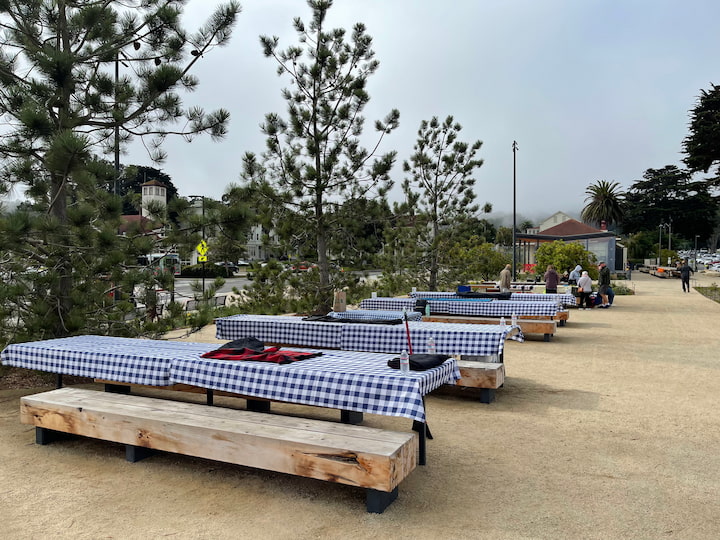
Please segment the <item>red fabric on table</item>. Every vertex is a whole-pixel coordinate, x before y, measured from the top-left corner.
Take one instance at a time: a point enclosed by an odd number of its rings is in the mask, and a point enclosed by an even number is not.
[[[248,348],[238,349],[225,349],[221,348],[202,354],[201,357],[206,358],[243,361],[258,361],[275,363],[280,364],[286,364],[322,355],[322,353],[313,353],[298,351],[292,351],[282,350],[278,347],[270,347],[261,352],[258,352]]]

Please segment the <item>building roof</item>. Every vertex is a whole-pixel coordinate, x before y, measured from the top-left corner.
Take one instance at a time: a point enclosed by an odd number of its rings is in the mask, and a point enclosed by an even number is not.
[[[125,234],[131,230],[146,234],[154,231],[158,227],[152,220],[138,214],[139,215],[122,215],[121,218],[122,223],[118,229],[119,234]]]
[[[560,236],[567,237],[565,236],[583,235],[606,232],[595,228],[571,218],[545,230],[539,231],[539,234],[553,236]]]
[[[157,186],[167,188],[167,186],[163,183],[158,180],[154,179],[141,184],[141,186]]]

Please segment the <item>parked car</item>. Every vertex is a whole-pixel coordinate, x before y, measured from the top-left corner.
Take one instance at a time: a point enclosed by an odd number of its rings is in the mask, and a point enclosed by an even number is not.
[[[226,268],[229,275],[236,273],[238,270],[238,268],[236,264],[232,262],[226,261],[222,262],[216,262],[215,265],[224,267]]]
[[[317,267],[317,264],[304,261],[292,263],[290,267],[292,271],[297,272],[309,271],[310,270]]]

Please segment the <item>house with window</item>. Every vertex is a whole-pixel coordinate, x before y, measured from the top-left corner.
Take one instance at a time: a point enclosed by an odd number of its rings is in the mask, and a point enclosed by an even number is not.
[[[578,221],[562,212],[556,212],[537,226],[522,233],[516,234],[516,251],[520,267],[536,264],[535,253],[542,243],[555,241],[574,242],[580,243],[588,251],[594,254],[598,261],[605,261],[611,271],[624,271],[627,260],[627,248],[620,243],[615,233],[608,230],[603,223],[599,229]]]

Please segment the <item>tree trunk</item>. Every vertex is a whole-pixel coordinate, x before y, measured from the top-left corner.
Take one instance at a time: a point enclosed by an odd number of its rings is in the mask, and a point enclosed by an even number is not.
[[[66,337],[68,332],[65,321],[72,307],[72,302],[70,294],[72,290],[72,270],[67,251],[63,251],[56,265],[59,275],[56,292],[56,307],[57,311],[52,326],[53,337]],[[60,241],[64,246],[71,246],[71,241],[67,236],[67,203],[65,183],[66,178],[58,174],[53,174],[52,181],[50,215],[56,219],[61,232]]]

